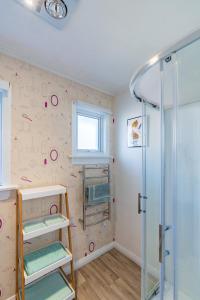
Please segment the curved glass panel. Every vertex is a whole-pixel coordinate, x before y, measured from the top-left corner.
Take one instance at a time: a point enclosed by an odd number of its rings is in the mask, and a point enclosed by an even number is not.
[[[161,99],[156,99],[158,107],[154,107],[144,102],[144,112],[145,120],[143,160],[145,167],[143,174],[145,178],[144,182],[145,190],[145,213],[143,225],[144,248],[145,262],[143,276],[143,299],[166,300],[199,300],[200,296],[200,222],[200,60],[198,56],[200,52],[200,40],[197,40],[161,62],[160,76],[162,84],[156,87],[161,90]],[[159,244],[158,235],[158,226],[160,222],[162,237]],[[159,255],[158,250],[161,243],[161,252],[162,258],[159,265]],[[160,270],[160,279],[158,275]]]
[[[177,276],[177,300],[199,300],[200,298],[200,220],[200,61],[199,57],[200,49],[200,42],[199,40],[177,52],[178,74],[178,90],[179,94],[177,106],[177,209],[177,258],[176,262]]]

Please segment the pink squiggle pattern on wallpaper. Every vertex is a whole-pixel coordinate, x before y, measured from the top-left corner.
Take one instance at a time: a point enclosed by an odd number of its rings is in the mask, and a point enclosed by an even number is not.
[[[31,180],[25,176],[22,176],[20,179],[23,181],[27,182],[32,183],[32,180]]]
[[[24,245],[27,244],[31,245],[32,243],[28,241],[26,241],[25,240]]]
[[[75,224],[70,224],[70,227],[73,228],[77,228],[77,225]]]
[[[30,121],[31,123],[32,121],[32,119],[26,114],[22,114],[22,117]]]

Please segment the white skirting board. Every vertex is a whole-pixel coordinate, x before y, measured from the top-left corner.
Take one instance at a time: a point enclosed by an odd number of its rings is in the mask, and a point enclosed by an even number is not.
[[[141,266],[142,263],[141,258],[134,254],[134,253],[123,246],[116,242],[114,244],[114,249],[115,247],[118,251],[131,260],[141,267]]]
[[[112,242],[111,243],[106,245],[90,254],[89,255],[82,258],[78,260],[76,260],[74,264],[75,270],[77,270],[81,268],[94,260],[106,253],[113,249],[115,244],[116,243]],[[65,269],[66,272],[69,273],[70,273],[70,268],[68,265]]]
[[[114,242],[110,242],[112,243],[106,245],[92,253],[87,256],[84,257],[79,260],[75,261],[75,268],[76,270],[80,268],[94,260],[107,252],[114,248]]]
[[[142,262],[141,258],[136,255],[132,252],[116,242],[114,244],[114,248],[115,248],[125,256],[134,262],[141,267],[142,266]],[[159,278],[160,275],[158,270],[155,270],[157,269],[153,267],[149,265],[148,264],[148,269],[150,274],[156,278]]]
[[[7,300],[16,300],[16,296],[15,295],[11,297],[6,299]]]

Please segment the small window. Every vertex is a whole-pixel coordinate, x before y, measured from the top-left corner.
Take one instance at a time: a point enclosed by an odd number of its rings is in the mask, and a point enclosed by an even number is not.
[[[109,152],[109,116],[110,112],[102,108],[87,104],[76,100],[73,104],[73,111],[72,134],[72,154],[73,160],[75,157],[74,163],[81,163],[81,159],[83,163],[91,163],[90,157],[94,162],[95,158],[98,164],[100,158],[108,158]],[[85,158],[87,158],[87,162],[86,162]]]

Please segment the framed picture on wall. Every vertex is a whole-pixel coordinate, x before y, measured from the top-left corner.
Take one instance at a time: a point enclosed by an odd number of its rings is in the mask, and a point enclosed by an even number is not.
[[[128,146],[129,148],[134,147],[142,147],[142,116],[138,116],[138,117],[131,118],[127,120],[128,134]]]

